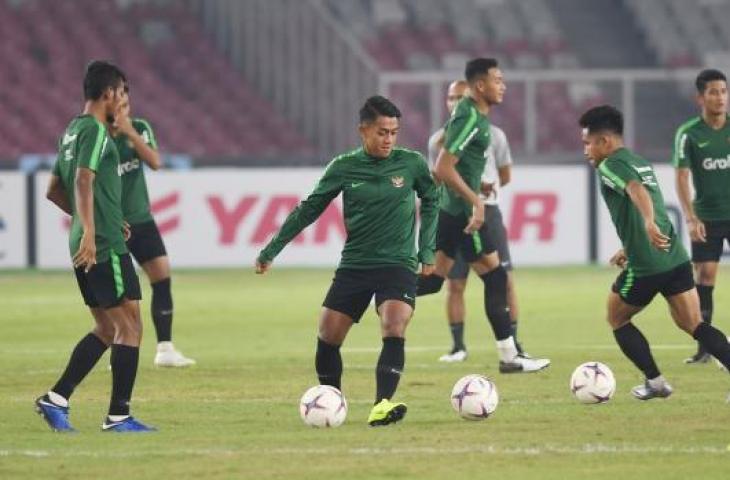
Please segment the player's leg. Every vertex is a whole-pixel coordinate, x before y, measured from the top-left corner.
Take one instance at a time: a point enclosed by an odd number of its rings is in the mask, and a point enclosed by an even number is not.
[[[36,410],[46,421],[54,431],[74,431],[68,420],[69,400],[75,389],[83,380],[93,368],[112,342],[114,337],[114,327],[112,322],[105,314],[103,309],[90,307],[90,310],[95,321],[95,325],[92,331],[81,339],[76,345],[70,357],[64,372],[55,384],[47,393],[36,400]]]
[[[341,390],[342,362],[340,349],[352,325],[360,320],[372,299],[373,291],[368,283],[367,272],[353,269],[345,269],[341,268],[336,271],[335,276],[323,302],[323,309],[320,316],[315,365],[320,384],[333,386]]]
[[[382,348],[376,367],[376,393],[375,404],[367,420],[371,426],[386,425],[400,421],[405,415],[408,409],[404,403],[392,401],[405,365],[405,332],[415,308],[416,275],[403,267],[379,269],[373,276],[376,307],[380,321],[382,341]]]
[[[708,324],[712,323],[713,312],[714,308],[713,293],[719,265],[718,261],[702,261],[694,264],[697,291],[699,299],[699,303],[702,320]],[[691,364],[700,363],[707,363],[710,359],[710,355],[698,341],[697,352],[689,358],[685,359],[685,363]],[[721,252],[721,244],[719,249]]]
[[[453,342],[451,351],[438,359],[444,362],[460,362],[465,360],[467,356],[467,352],[463,339],[466,313],[464,296],[469,270],[469,266],[457,252],[454,264],[448,274],[446,303],[447,317]]]
[[[127,244],[131,253],[145,272],[149,280],[152,292],[151,307],[151,314],[157,338],[157,350],[154,360],[155,366],[168,367],[184,367],[196,364],[195,360],[186,357],[176,349],[172,341],[173,303],[171,288],[171,279],[170,264],[164,243],[155,221],[151,221],[131,226],[131,236]]]
[[[456,217],[441,211],[439,217],[436,244],[435,266],[434,273],[426,276],[422,275],[418,276],[417,291],[418,296],[430,294],[440,291],[447,276],[452,268],[460,240],[463,235],[463,230],[468,221],[465,216]]]
[[[511,320],[507,298],[507,271],[501,262],[493,239],[487,233],[487,229],[484,225],[479,232],[475,232],[472,236],[466,237],[461,249],[462,253],[472,268],[482,281],[484,286],[484,306],[486,315],[495,336],[500,362],[500,373],[518,373],[539,371],[550,365],[550,359],[533,359],[519,356],[512,332]]]

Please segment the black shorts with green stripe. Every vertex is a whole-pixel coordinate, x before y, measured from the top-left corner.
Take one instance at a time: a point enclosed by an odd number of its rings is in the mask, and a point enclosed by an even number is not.
[[[471,234],[467,234],[463,231],[469,222],[468,216],[464,215],[455,216],[441,210],[439,216],[436,243],[436,249],[441,251],[450,258],[454,259],[458,251],[466,263],[471,263],[476,261],[481,257],[497,250],[494,240],[488,233],[488,226],[485,222],[478,231]]]
[[[695,286],[691,262],[686,262],[668,271],[656,274],[637,277],[630,268],[623,270],[616,280],[612,287],[612,291],[620,296],[625,303],[638,307],[643,307],[649,304],[659,292],[666,298],[693,289]]]
[[[123,299],[140,300],[141,296],[140,284],[129,253],[118,255],[112,252],[108,261],[98,263],[92,267],[88,273],[82,268],[75,268],[76,277],[83,298],[86,305],[92,308],[110,308],[118,306]]]

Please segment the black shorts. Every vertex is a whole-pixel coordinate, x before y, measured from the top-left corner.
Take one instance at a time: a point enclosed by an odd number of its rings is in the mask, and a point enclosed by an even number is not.
[[[491,243],[495,245],[502,265],[506,270],[511,271],[512,267],[511,256],[508,244],[507,236],[507,232],[503,222],[501,211],[497,205],[485,205],[485,216],[486,234],[490,239]],[[448,275],[448,279],[466,279],[469,273],[470,266],[463,258],[459,251],[454,258],[455,262]]]
[[[394,266],[364,269],[342,268],[337,269],[330,288],[323,303],[324,307],[343,313],[351,317],[354,322],[358,322],[366,310],[374,294],[377,309],[385,300],[398,300],[406,303],[415,309],[415,304],[417,277],[415,273],[404,267]]]
[[[647,276],[635,277],[628,269],[621,272],[612,287],[612,291],[620,296],[627,304],[638,307],[643,307],[649,304],[658,292],[666,298],[693,289],[695,286],[691,262],[686,262],[669,271]]]
[[[706,242],[692,242],[692,261],[696,263],[707,262],[718,262],[722,254],[725,240],[730,244],[730,221],[708,221],[704,222],[706,230]]]
[[[158,257],[167,255],[166,249],[162,238],[155,221],[152,221],[131,225],[131,234],[130,238],[127,242],[127,246],[130,252],[140,266],[148,261]]]
[[[450,258],[454,259],[459,251],[464,259],[468,264],[474,262],[484,255],[490,254],[497,249],[492,238],[487,234],[488,228],[486,221],[478,231],[470,235],[466,234],[463,230],[467,226],[469,219],[464,215],[454,216],[441,210],[439,214],[438,226],[436,244],[436,249],[441,251]]]
[[[94,265],[87,274],[83,268],[75,268],[76,278],[85,304],[90,307],[110,308],[118,306],[125,298],[131,300],[141,300],[140,284],[129,253],[118,255],[112,252],[110,257],[107,261]]]

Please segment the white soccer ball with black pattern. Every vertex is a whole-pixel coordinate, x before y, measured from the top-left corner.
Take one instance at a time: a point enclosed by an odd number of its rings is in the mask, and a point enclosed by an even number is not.
[[[462,418],[470,420],[484,420],[494,413],[499,403],[499,398],[496,386],[490,379],[485,376],[477,374],[472,374],[461,378],[457,381],[452,390],[451,397],[451,402],[454,409]]]
[[[331,428],[340,426],[345,420],[347,415],[347,402],[341,391],[334,387],[326,385],[318,385],[307,390],[301,398],[300,403],[300,415],[304,423],[312,427],[321,428]]]
[[[602,363],[593,361],[581,364],[574,371],[570,380],[570,388],[572,393],[579,402],[586,404],[595,404],[608,402],[612,397],[616,388],[616,382],[613,374],[609,367]]]

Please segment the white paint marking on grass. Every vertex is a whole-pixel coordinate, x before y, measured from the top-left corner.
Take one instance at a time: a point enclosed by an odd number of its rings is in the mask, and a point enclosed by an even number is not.
[[[545,350],[619,350],[618,344],[599,344],[597,345],[562,345],[558,346],[542,345]],[[444,352],[449,349],[447,344],[439,346],[412,346],[406,347],[406,351],[414,353],[421,352]],[[694,348],[692,342],[684,344],[651,344],[651,348],[655,350],[690,350]],[[342,347],[343,353],[377,353],[381,351],[381,347]],[[495,350],[494,348],[480,347],[469,347],[469,351],[491,351]]]
[[[551,444],[525,447],[509,447],[494,445],[479,445],[460,447],[406,447],[384,448],[361,447],[353,448],[222,448],[161,450],[132,452],[94,451],[76,449],[59,451],[15,449],[0,449],[0,457],[58,458],[82,457],[105,458],[135,458],[160,456],[164,457],[193,456],[224,456],[228,457],[241,456],[282,455],[323,455],[327,456],[340,455],[365,456],[442,455],[467,454],[504,455],[508,456],[574,455],[622,455],[645,454],[675,454],[694,455],[699,454],[730,455],[727,447],[713,446],[699,446],[681,447],[662,445],[600,444],[568,445]]]

